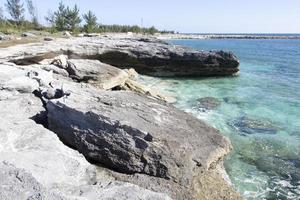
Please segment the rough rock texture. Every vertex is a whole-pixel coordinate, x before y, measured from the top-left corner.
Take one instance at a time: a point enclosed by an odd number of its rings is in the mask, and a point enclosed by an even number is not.
[[[194,199],[193,182],[201,176],[201,171],[205,171],[215,168],[226,154],[230,151],[231,145],[218,131],[186,113],[179,111],[173,107],[160,101],[150,99],[132,92],[120,91],[96,91],[90,88],[78,90],[75,85],[65,85],[65,89],[72,94],[65,98],[50,100],[47,104],[49,129],[57,133],[62,141],[82,153],[87,159],[104,167],[127,175],[116,175],[117,180],[128,181],[158,192],[165,192],[176,199]]]
[[[97,37],[92,38],[74,38],[67,40],[60,40],[48,42],[46,46],[42,44],[34,44],[8,48],[6,52],[1,53],[0,58],[6,57],[10,57],[13,62],[21,64],[31,64],[36,63],[52,55],[53,57],[63,53],[69,56],[69,58],[73,58],[96,59],[108,64],[121,68],[134,68],[138,73],[155,76],[216,76],[233,75],[239,71],[239,63],[237,59],[232,53],[220,51],[210,52],[200,51],[167,44],[159,40],[143,38],[133,38]]]
[[[61,140],[77,149],[88,158],[101,164],[109,168],[126,173],[144,173],[150,175],[178,181],[183,181],[192,177],[193,173],[198,167],[202,166],[206,169],[210,168],[213,163],[224,157],[229,151],[231,147],[229,142],[224,137],[220,135],[218,131],[195,118],[170,106],[130,92],[97,92],[77,94],[71,91],[71,95],[69,97],[57,100],[53,100],[47,103],[49,129],[57,133]]]
[[[0,65],[0,81],[1,85],[0,96],[0,162],[11,163],[6,166],[0,166],[1,171],[0,176],[0,199],[42,199],[61,199],[55,197],[60,197],[63,199],[126,199],[127,196],[131,199],[170,199],[167,195],[156,193],[134,185],[122,182],[115,182],[114,178],[103,175],[97,172],[95,167],[86,161],[84,157],[76,151],[64,145],[55,134],[37,123],[38,122],[45,124],[45,113],[46,111],[40,98],[37,97],[31,93],[44,88],[50,80],[55,85],[57,80],[52,80],[50,73],[32,66],[20,67],[11,64],[7,65]],[[1,86],[20,78],[25,77],[37,83],[35,85],[30,81],[23,82],[23,88],[28,88],[25,90],[20,90],[20,83],[14,88],[12,83],[9,88]],[[16,183],[17,179],[23,182]]]
[[[24,170],[18,169],[16,167],[5,162],[0,162],[0,200],[9,200],[14,199],[18,200],[25,199],[31,200],[44,199],[63,199],[62,197],[56,194],[49,192],[39,183],[36,180],[31,174],[25,172]]]
[[[73,67],[74,71],[72,75],[69,69],[69,74],[74,78],[75,78],[80,81],[86,82],[92,84],[101,89],[103,89],[108,90],[120,85],[124,85],[125,81],[129,78],[129,74],[124,71],[109,65],[99,62],[101,61],[93,60],[72,59],[68,61],[69,68]]]

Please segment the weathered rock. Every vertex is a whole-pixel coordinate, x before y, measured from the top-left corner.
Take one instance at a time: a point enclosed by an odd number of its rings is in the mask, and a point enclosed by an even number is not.
[[[10,36],[0,33],[0,41],[4,41],[9,40],[12,38]]]
[[[115,87],[120,85],[124,85],[125,81],[129,78],[129,74],[124,71],[109,65],[99,62],[101,61],[93,60],[92,60],[70,59],[72,60],[68,60],[68,66],[67,70],[70,76],[81,82],[86,82],[91,84],[101,89],[103,89],[107,90]]]
[[[202,170],[207,170],[214,167],[231,149],[230,143],[215,129],[208,126],[204,123],[193,117],[183,112],[179,111],[170,105],[141,96],[131,92],[123,92],[117,91],[113,92],[105,91],[100,92],[89,90],[79,92],[75,89],[68,98],[48,101],[47,105],[49,129],[57,133],[61,140],[79,151],[87,158],[106,167],[126,174],[139,173],[162,178],[178,183],[180,186],[184,185],[188,187],[191,183],[195,175]]]
[[[154,99],[161,100],[165,102],[172,102],[176,101],[172,98],[162,94],[158,91],[155,91],[150,89],[143,85],[137,82],[130,79],[127,79],[123,85],[119,85],[115,90],[119,89],[121,90],[132,91],[137,93],[142,94]]]
[[[57,74],[65,77],[69,77],[69,72],[68,74],[67,70],[60,68],[54,65],[51,65],[48,64],[44,65],[40,65],[32,66],[40,69],[42,69],[49,72],[51,71],[55,74]]]
[[[68,31],[64,31],[63,34],[63,36],[70,37],[73,35]]]
[[[11,47],[4,52],[4,56],[13,58],[12,61],[21,65],[25,58],[36,60],[35,54],[42,53],[56,52],[58,54],[64,53],[71,58],[97,59],[103,62],[123,69],[130,68],[134,68],[138,73],[155,76],[216,76],[233,75],[239,71],[239,63],[237,59],[232,53],[220,51],[212,52],[199,51],[178,46],[170,45],[155,39],[133,38],[93,37],[95,38],[74,38],[67,40],[57,40],[52,42],[48,42],[47,46],[37,45],[31,45],[29,51],[25,44],[22,48]],[[25,52],[29,54],[32,56],[26,56]]]
[[[68,59],[66,55],[60,55],[56,57],[48,64],[52,64],[58,67],[63,69],[67,69],[68,65],[67,59],[68,61]],[[49,60],[48,61],[49,63]]]
[[[44,41],[53,41],[55,39],[51,37],[46,37],[45,36]]]
[[[37,123],[46,123],[45,116],[46,111],[41,100],[30,93],[19,93],[16,87],[11,90],[3,89],[0,90],[0,172],[0,199],[81,199],[85,200],[90,199],[125,199],[128,197],[134,199],[142,198],[145,199],[170,199],[167,195],[156,193],[134,185],[122,182],[115,182],[113,178],[108,176],[104,176],[96,171],[95,167],[88,163],[84,157],[76,151],[64,145],[55,134]],[[0,81],[7,81],[15,77],[24,76],[37,82],[47,82],[47,76],[40,76],[40,80],[34,79],[34,77],[42,74],[40,70],[27,66],[23,69],[13,65],[7,66],[1,64],[0,71]],[[1,164],[4,161],[13,165]],[[77,89],[79,84],[76,84]]]
[[[38,199],[55,199],[59,200],[64,198],[54,193],[48,191],[30,174],[21,169],[17,169],[16,167],[5,162],[0,162],[0,186],[1,184],[0,193],[0,200],[23,199],[33,200]]]
[[[17,91],[23,93],[30,93],[32,92],[39,87],[39,84],[34,80],[26,76],[26,71],[9,66],[5,65],[0,65],[1,70],[0,77],[0,89],[4,90],[13,91]]]
[[[72,192],[72,189],[70,192],[74,193],[83,198],[92,200],[96,199],[111,200],[171,200],[171,198],[167,195],[162,193],[158,193],[148,190],[146,190],[133,184],[115,181],[111,182],[93,185],[94,186],[75,188]]]
[[[34,34],[29,32],[25,32],[20,35],[23,37],[38,37]]]

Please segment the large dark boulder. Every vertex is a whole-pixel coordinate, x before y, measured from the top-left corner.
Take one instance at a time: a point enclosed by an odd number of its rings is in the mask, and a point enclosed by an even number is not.
[[[116,50],[108,51],[103,54],[99,55],[99,59],[103,62],[122,68],[127,68],[132,67],[139,73],[153,76],[164,77],[197,76],[201,77],[216,76],[224,76],[236,74],[239,70],[239,63],[236,57],[231,52],[216,51],[206,52],[189,49],[178,46],[173,46],[164,44],[154,45],[150,43],[151,48],[147,49],[124,50]]]

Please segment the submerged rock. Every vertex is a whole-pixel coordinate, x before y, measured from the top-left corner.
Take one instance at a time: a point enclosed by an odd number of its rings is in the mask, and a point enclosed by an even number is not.
[[[296,187],[299,183],[300,179],[300,171],[299,160],[295,159],[287,160],[289,159],[283,159],[279,157],[275,156],[269,156],[267,157],[260,157],[259,159],[252,161],[258,169],[269,174],[271,176],[279,176],[282,180],[286,180],[287,181]]]
[[[280,129],[280,127],[270,121],[262,119],[254,119],[246,117],[242,117],[233,121],[232,125],[231,123],[230,125],[237,129],[237,130],[247,134],[265,133],[268,134],[276,134]]]
[[[234,97],[226,97],[222,99],[224,100],[223,101],[228,104],[234,104],[238,106],[242,106],[247,102],[240,101],[238,98]]]
[[[220,106],[221,102],[216,98],[212,97],[203,97],[205,98],[200,98],[196,100],[197,102],[197,107],[201,109],[207,110],[211,110],[215,109]]]

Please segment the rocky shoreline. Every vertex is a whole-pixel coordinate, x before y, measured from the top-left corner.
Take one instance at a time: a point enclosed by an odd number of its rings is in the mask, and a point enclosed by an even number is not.
[[[242,199],[222,177],[222,161],[232,148],[229,140],[223,136],[219,131],[190,115],[177,109],[168,103],[169,99],[157,91],[151,91],[137,81],[138,73],[153,76],[226,76],[238,73],[239,62],[231,52],[206,52],[170,45],[154,38],[102,36],[100,37],[59,39],[52,41],[14,46],[0,49],[0,106],[1,110],[0,147],[0,186],[0,199],[181,199]]]

